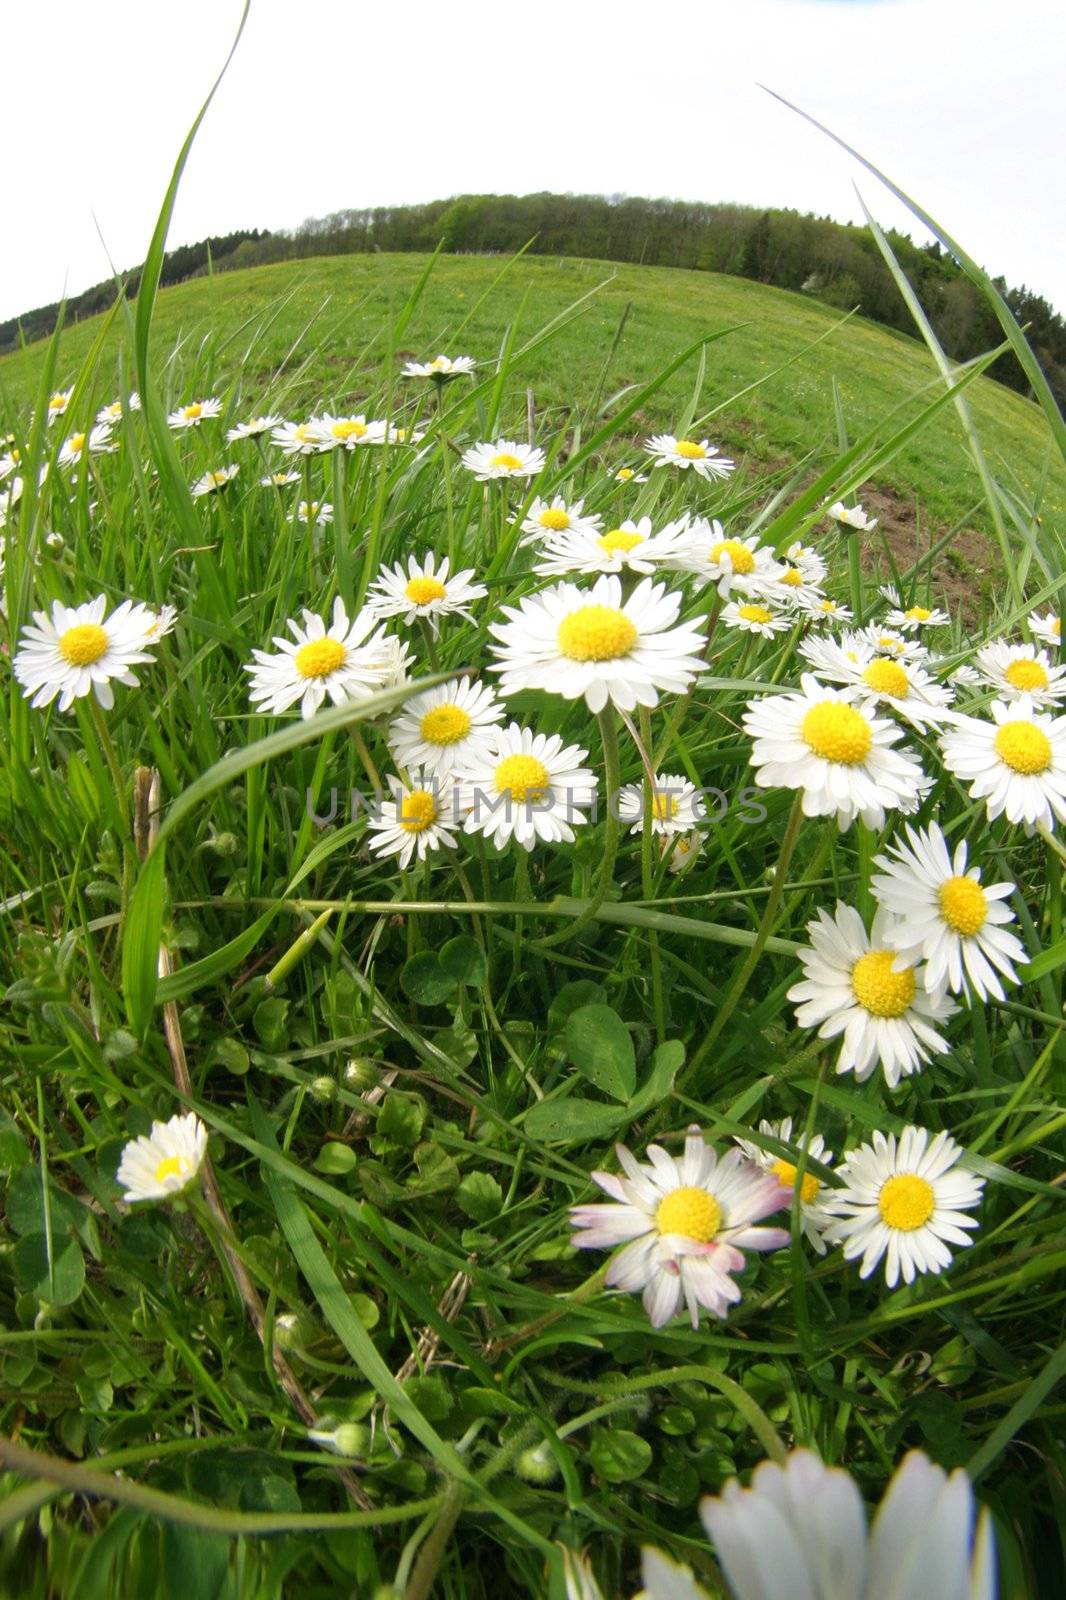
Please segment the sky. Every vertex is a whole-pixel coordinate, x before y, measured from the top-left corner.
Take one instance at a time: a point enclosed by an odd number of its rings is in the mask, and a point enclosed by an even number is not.
[[[885,170],[989,269],[1038,292],[1066,313],[1066,260],[1058,155],[1064,145],[1066,37],[1057,0],[668,0],[661,11],[639,0],[540,0],[532,8],[487,1],[253,0],[244,36],[197,138],[183,181],[169,239],[172,246],[245,227],[285,228],[340,209],[424,201],[463,192],[590,192],[780,206],[861,221],[855,181],[880,223],[927,237],[905,210],[846,154],[759,88],[763,83],[808,110]],[[182,140],[228,51],[243,9],[239,0],[95,0],[37,0],[5,14],[0,136],[9,182],[0,270],[0,320],[80,290],[142,259]]]

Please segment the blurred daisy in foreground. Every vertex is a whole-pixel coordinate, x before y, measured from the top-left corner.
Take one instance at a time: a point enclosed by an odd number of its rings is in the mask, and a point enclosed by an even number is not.
[[[535,688],[573,700],[583,695],[590,710],[598,714],[610,700],[625,710],[658,704],[659,691],[683,692],[702,667],[703,634],[688,625],[675,626],[682,598],[644,578],[624,601],[618,577],[602,576],[587,590],[566,582],[521,599],[518,608],[502,607],[505,622],[490,624],[498,660],[491,670],[501,673],[501,690],[505,695]]]
[[[1059,648],[1061,644],[1061,617],[1053,612],[1049,612],[1042,616],[1037,612],[1033,612],[1027,619],[1030,630],[1038,640],[1051,648]]]
[[[681,774],[656,774],[651,799],[651,828],[655,835],[689,834],[706,814],[705,803],[697,788]],[[617,806],[619,820],[629,823],[633,832],[642,833],[644,828],[646,792],[645,784],[629,784],[619,791]]]
[[[642,1588],[634,1600],[712,1600],[709,1591],[696,1582],[689,1568],[678,1564],[655,1548],[645,1547],[642,1551]],[[563,1560],[566,1600],[605,1600],[586,1557],[564,1549]]]
[[[66,412],[73,393],[73,387],[67,390],[54,392],[50,397],[47,404],[47,416],[50,424],[56,420]]]
[[[328,697],[335,706],[373,693],[384,686],[382,676],[384,630],[374,631],[378,620],[365,606],[354,619],[349,619],[342,599],[335,598],[330,625],[309,609],[302,610],[300,622],[288,618],[286,625],[293,634],[293,642],[281,636],[274,636],[275,653],[252,649],[253,662],[243,668],[250,676],[249,697],[257,712],[278,716],[299,702],[303,719],[311,717]]]
[[[332,522],[334,513],[332,504],[315,500],[309,501],[304,500],[299,502],[297,509],[298,520],[306,524],[312,524],[323,526]]]
[[[207,1129],[194,1113],[173,1116],[166,1122],[153,1121],[150,1136],[139,1136],[125,1145],[115,1179],[126,1191],[123,1197],[126,1202],[167,1199],[181,1193],[198,1175],[207,1151]]]
[[[638,523],[630,520],[604,532],[562,534],[547,537],[542,543],[534,570],[541,575],[559,576],[571,572],[584,573],[633,571],[646,575],[669,563],[687,539],[685,521],[669,524],[657,534],[653,532],[651,518],[643,517]]]
[[[968,787],[972,799],[984,799],[990,821],[1005,814],[1009,821],[1031,829],[1039,824],[1052,830],[1056,819],[1066,822],[1066,718],[1037,712],[1027,694],[1010,701],[996,700],[989,705],[992,721],[961,714],[941,738],[941,750],[945,766]]]
[[[1004,926],[1016,919],[1004,901],[1016,890],[1012,881],[982,886],[980,868],[967,868],[967,843],[961,840],[952,856],[943,832],[935,822],[923,831],[904,829],[905,844],[894,840],[887,854],[875,856],[871,887],[876,900],[896,920],[886,935],[889,943],[909,958],[926,960],[925,982],[931,994],[946,990],[969,997],[971,990],[981,999],[1005,999],[999,973],[1011,984],[1019,981],[1012,962],[1028,959],[1021,941]]]
[[[693,1328],[698,1328],[702,1306],[721,1319],[742,1296],[732,1276],[745,1266],[744,1250],[773,1250],[789,1243],[788,1230],[753,1225],[789,1203],[789,1191],[732,1148],[720,1158],[697,1129],[689,1129],[681,1158],[673,1158],[659,1145],[648,1146],[649,1163],[639,1163],[621,1143],[614,1147],[625,1176],[593,1171],[592,1179],[614,1202],[571,1207],[570,1220],[576,1231],[572,1241],[577,1248],[612,1249],[624,1245],[608,1266],[606,1284],[631,1292],[640,1292],[653,1328],[663,1327],[685,1303]]]
[[[583,513],[583,499],[568,505],[564,497],[556,495],[550,503],[539,497],[534,499],[521,524],[522,538],[521,543],[525,545],[568,534],[599,535],[603,519],[598,515]]]
[[[827,1252],[822,1236],[824,1218],[816,1207],[823,1188],[822,1181],[809,1170],[804,1172],[800,1196],[800,1220],[802,1232],[820,1255]],[[792,1145],[828,1167],[833,1159],[822,1135],[816,1133],[808,1143],[806,1134],[800,1131],[794,1140],[792,1118],[788,1117],[779,1122],[760,1121],[759,1132],[787,1145]],[[794,1195],[798,1172],[797,1166],[788,1159],[781,1158],[752,1141],[738,1136],[734,1141],[748,1160],[773,1175],[780,1184]]]
[[[911,801],[923,774],[912,754],[891,748],[902,738],[901,730],[888,720],[875,716],[866,704],[856,704],[857,692],[853,687],[834,691],[810,674],[802,675],[800,693],[765,696],[750,701],[743,719],[744,730],[753,740],[751,760],[759,787],[802,789],[804,816],[835,816],[842,832],[859,816],[868,827],[881,828],[887,810],[896,809]]]
[[[951,691],[936,683],[922,666],[878,655],[867,641],[853,638],[847,646],[830,639],[816,637],[800,642],[799,652],[807,660],[818,677],[856,687],[861,700],[869,706],[880,704],[894,710],[920,731],[938,725],[949,711],[953,697]]]
[[[382,800],[377,811],[368,817],[369,847],[373,854],[381,857],[396,856],[401,869],[406,869],[415,856],[421,862],[431,852],[456,846],[456,835],[449,830],[459,827],[454,786],[450,776],[442,777],[414,768],[407,783],[394,776],[389,776],[390,795]]]
[[[529,852],[536,842],[574,842],[574,825],[588,821],[585,811],[595,803],[598,782],[592,770],[582,765],[589,752],[575,745],[565,745],[558,735],[537,734],[512,722],[506,729],[493,729],[487,749],[480,749],[458,786],[459,807],[465,814],[464,828],[467,833],[482,833],[501,849],[511,837]]]
[[[294,471],[279,471],[265,476],[259,479],[259,486],[279,488],[301,481],[301,473]]]
[[[762,601],[749,600],[742,603],[732,601],[725,605],[721,613],[721,621],[728,627],[767,637],[792,629],[795,619],[784,610]]]
[[[901,1277],[909,1285],[918,1274],[943,1272],[953,1261],[949,1245],[965,1247],[972,1243],[965,1230],[977,1228],[977,1220],[965,1214],[980,1202],[985,1180],[963,1170],[954,1170],[964,1151],[945,1131],[929,1142],[928,1130],[908,1126],[898,1138],[875,1131],[872,1141],[845,1154],[837,1171],[842,1184],[825,1196],[823,1206],[828,1222],[824,1236],[828,1245],[842,1244],[845,1260],[861,1258],[860,1277],[866,1279],[884,1258],[887,1287],[895,1288]]]
[[[808,1450],[795,1450],[780,1464],[767,1461],[757,1467],[747,1490],[734,1477],[725,1484],[719,1497],[702,1499],[699,1511],[733,1600],[949,1600],[995,1600],[996,1580],[992,1529],[987,1511],[981,1511],[974,1537],[974,1497],[969,1479],[960,1467],[948,1475],[919,1451],[908,1452],[894,1475],[867,1532],[865,1508],[859,1488],[845,1469],[826,1466]],[[700,1600],[694,1589],[649,1591],[651,1600]]]
[[[382,568],[370,588],[366,604],[379,616],[400,615],[408,625],[424,617],[436,633],[441,616],[454,613],[472,621],[468,605],[487,594],[485,586],[471,580],[474,575],[473,569],[465,569],[449,576],[449,557],[443,557],[438,568],[434,552],[428,552],[421,562],[413,555],[409,557],[406,572],[401,564]]]
[[[226,431],[226,441],[234,442],[249,438],[259,437],[274,430],[283,420],[277,415],[261,415],[253,418],[247,422],[238,424]]]
[[[543,449],[505,439],[494,442],[481,442],[468,449],[462,456],[462,465],[474,474],[478,481],[514,478],[532,478],[544,468],[546,457]]]
[[[1066,666],[1052,664],[1047,650],[1031,644],[1010,644],[1006,639],[995,639],[978,649],[974,658],[975,667],[982,678],[1008,700],[1027,695],[1034,706],[1041,708],[1055,705],[1066,696]]]
[[[897,628],[905,632],[916,632],[923,629],[941,627],[949,624],[950,619],[947,613],[935,608],[929,608],[919,605],[913,605],[908,608],[894,607],[886,613],[885,622],[889,628]]]
[[[193,484],[191,491],[193,497],[201,497],[215,492],[229,484],[238,474],[240,469],[238,465],[228,465],[220,469],[206,472]]]
[[[215,398],[195,401],[180,407],[168,415],[167,422],[172,429],[179,430],[197,427],[204,421],[218,416],[222,408],[222,400]]]
[[[337,448],[352,450],[360,446],[384,442],[387,424],[382,420],[367,420],[365,415],[341,417],[325,413],[310,424],[316,448],[321,452]]]
[[[113,425],[120,421],[123,415],[123,403],[121,399],[117,399],[99,410],[96,417],[96,423]],[[129,412],[136,412],[141,410],[141,400],[138,391],[132,391],[129,396],[127,404]]]
[[[860,504],[848,508],[841,501],[837,501],[827,509],[826,515],[841,526],[858,531],[872,531],[877,525],[877,519],[871,519]]]
[[[409,699],[388,729],[388,742],[398,765],[405,768],[415,766],[439,773],[452,772],[478,758],[487,744],[488,736],[504,714],[491,687],[466,677],[437,686]]]
[[[450,358],[442,354],[427,363],[407,361],[401,373],[405,377],[429,379],[439,384],[472,373],[475,363],[473,358],[466,355]]]
[[[796,1021],[801,1028],[816,1027],[819,1039],[843,1038],[835,1069],[838,1074],[854,1072],[859,1083],[869,1078],[880,1063],[890,1089],[917,1070],[935,1054],[946,1054],[950,1047],[933,1026],[949,1019],[959,1008],[942,994],[927,993],[924,969],[900,953],[889,942],[891,919],[879,910],[869,935],[857,910],[838,901],[834,917],[823,908],[806,926],[811,943],[797,952],[805,977],[788,990],[788,998],[796,1003]]]
[[[685,543],[669,565],[694,576],[702,582],[717,584],[719,595],[725,600],[735,591],[763,595],[782,569],[769,546],[760,545],[758,537],[725,538],[721,522],[695,518],[689,523]]]
[[[108,616],[106,596],[102,595],[73,608],[54,600],[50,614],[35,611],[33,624],[24,628],[13,664],[14,675],[34,707],[45,707],[58,697],[60,712],[68,711],[74,701],[92,693],[103,708],[110,709],[114,702],[112,681],[136,688],[139,681],[130,668],[152,660],[146,632],[145,608],[141,603],[126,599]]]
[[[642,484],[648,481],[647,476],[639,473],[633,468],[624,466],[617,469],[613,474],[614,481],[621,483],[631,483]]]
[[[309,419],[299,423],[283,421],[271,430],[271,443],[288,455],[308,455],[317,451],[319,447],[319,441],[315,432],[316,419]]]
[[[653,465],[662,466],[672,465],[682,469],[691,469],[706,480],[724,478],[735,470],[735,462],[724,456],[705,439],[698,442],[665,434],[651,437],[644,445],[646,452],[654,458]]]
[[[112,432],[110,424],[95,424],[88,433],[78,432],[71,435],[64,441],[57,458],[59,466],[70,466],[79,463],[85,455],[93,456],[116,451],[119,445],[112,439]]]

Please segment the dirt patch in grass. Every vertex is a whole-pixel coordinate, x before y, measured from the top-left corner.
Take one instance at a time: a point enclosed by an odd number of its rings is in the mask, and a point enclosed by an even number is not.
[[[917,577],[918,595],[928,594],[968,625],[975,625],[987,614],[989,593],[994,565],[992,540],[981,531],[961,527]],[[873,536],[864,541],[863,569],[889,582],[891,576],[881,538],[887,543],[898,571],[904,575],[947,531],[917,516],[915,502],[890,491],[867,484],[859,497],[867,512],[877,517],[878,527]]]

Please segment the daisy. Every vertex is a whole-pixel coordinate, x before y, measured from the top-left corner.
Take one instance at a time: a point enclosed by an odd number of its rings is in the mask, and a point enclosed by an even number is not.
[[[506,695],[532,688],[574,699],[583,695],[590,710],[598,714],[610,700],[625,710],[658,704],[659,690],[682,693],[702,667],[703,634],[688,625],[676,626],[681,599],[645,577],[623,603],[620,579],[602,575],[589,590],[564,582],[521,600],[518,608],[502,607],[506,622],[489,625],[499,662],[491,670],[501,672],[501,691]]]
[[[13,665],[15,676],[34,707],[45,707],[59,696],[59,711],[66,712],[76,700],[93,693],[101,706],[109,710],[114,702],[112,680],[135,688],[139,680],[129,668],[151,660],[143,615],[145,608],[131,600],[124,601],[108,616],[106,596],[100,595],[93,600],[71,608],[56,599],[50,614],[35,611],[33,624],[24,629]]]
[[[315,430],[318,419],[312,418],[300,423],[282,422],[274,427],[271,433],[271,442],[287,455],[309,455],[319,449],[319,442]]]
[[[950,672],[948,681],[958,686],[969,688],[975,688],[981,685],[984,681],[980,673],[970,664],[964,663]]]
[[[772,597],[809,613],[824,597],[818,584],[810,579],[802,566],[787,564],[777,570],[768,583],[767,591]]]
[[[612,475],[615,482],[632,483],[642,484],[648,481],[647,476],[639,473],[634,469],[627,466],[622,466]]]
[[[715,583],[722,598],[727,600],[735,589],[748,594],[762,594],[782,570],[770,547],[761,545],[755,535],[744,538],[725,538],[721,522],[695,518],[689,525],[685,544],[670,563],[672,567],[695,576],[704,583]]]
[[[889,655],[902,660],[925,660],[930,652],[915,638],[910,638],[897,630],[891,629],[880,623],[871,623],[857,634],[846,635],[844,642],[849,645],[855,638],[865,638],[874,648],[878,654]]]
[[[857,909],[838,901],[834,918],[824,908],[806,927],[812,943],[798,952],[805,978],[788,990],[788,998],[796,1002],[796,1019],[801,1028],[817,1026],[820,1039],[843,1037],[835,1072],[854,1072],[858,1082],[866,1081],[880,1063],[889,1088],[895,1088],[901,1077],[913,1074],[933,1053],[944,1054],[950,1047],[931,1024],[945,1021],[959,1009],[942,994],[930,994],[925,987],[925,970],[898,952],[888,940],[892,920],[879,910],[868,935]]]
[[[197,427],[205,420],[218,416],[222,408],[221,400],[214,397],[190,403],[177,409],[168,416],[167,420],[170,427],[177,430]]]
[[[421,862],[430,852],[456,846],[456,836],[448,829],[458,827],[458,811],[452,778],[414,769],[407,784],[392,775],[388,780],[391,793],[368,818],[368,826],[374,836],[370,841],[370,848],[377,857],[396,856],[401,869],[406,869],[414,856]]]
[[[525,545],[567,534],[599,535],[603,519],[598,515],[583,513],[583,499],[570,504],[561,496],[556,496],[550,503],[539,497],[534,499],[521,525],[523,537],[521,543]]]
[[[912,800],[923,771],[911,753],[890,748],[903,736],[895,724],[874,715],[866,704],[856,704],[857,692],[854,688],[834,690],[820,683],[812,674],[801,676],[801,692],[762,697],[750,701],[743,720],[744,731],[754,740],[751,758],[759,788],[783,787],[803,790],[803,811],[806,816],[835,816],[842,832],[859,816],[868,827],[881,828],[886,812]]]
[[[1030,614],[1027,620],[1030,631],[1043,643],[1054,649],[1061,647],[1061,616],[1049,611],[1046,615],[1042,616],[1037,612]]]
[[[841,501],[837,501],[825,512],[828,517],[844,527],[861,531],[872,531],[877,525],[877,519],[871,519],[859,503],[849,509]]]
[[[812,547],[803,545],[802,541],[795,541],[785,552],[786,562],[799,568],[808,582],[817,585],[823,583],[828,574],[828,567],[821,554]]]
[[[712,1600],[709,1591],[696,1582],[689,1568],[678,1564],[653,1547],[643,1547],[641,1568],[642,1588],[635,1600]],[[562,1554],[566,1600],[605,1600],[587,1557],[564,1548]]]
[[[299,701],[304,719],[312,717],[327,697],[335,706],[370,694],[384,686],[382,680],[384,632],[375,628],[377,619],[366,606],[350,621],[341,598],[335,598],[330,625],[306,608],[301,612],[302,622],[286,619],[295,642],[275,635],[276,654],[253,649],[253,662],[243,668],[250,676],[249,697],[257,712],[279,716]]]
[[[825,1236],[827,1244],[842,1244],[845,1260],[861,1258],[860,1277],[866,1279],[886,1257],[885,1279],[889,1289],[895,1288],[900,1278],[909,1286],[918,1274],[943,1272],[953,1261],[948,1245],[967,1246],[973,1242],[963,1230],[977,1228],[977,1220],[964,1214],[980,1202],[985,1179],[955,1168],[964,1150],[944,1131],[931,1140],[926,1129],[910,1126],[900,1136],[874,1131],[872,1144],[863,1144],[845,1155],[837,1172],[843,1183],[823,1201],[828,1221]]]
[[[667,869],[674,874],[678,874],[689,868],[700,854],[703,844],[703,836],[697,831],[685,834],[663,836],[661,843],[662,853],[667,856]]]
[[[294,471],[279,471],[265,476],[259,479],[259,486],[279,488],[301,481],[301,473]]]
[[[925,832],[905,828],[906,845],[895,841],[887,854],[875,856],[871,889],[879,904],[898,921],[886,935],[890,944],[910,959],[926,961],[925,981],[930,993],[949,991],[969,997],[972,990],[981,1000],[1005,998],[998,971],[1011,984],[1019,981],[1012,962],[1028,960],[1023,944],[1005,926],[1016,918],[1004,901],[1016,890],[1012,881],[982,886],[980,868],[967,868],[967,843],[959,842],[952,857],[943,831],[934,822]]]
[[[238,465],[227,465],[221,469],[205,472],[193,485],[191,491],[193,497],[201,497],[214,492],[224,487],[236,477],[240,469]]]
[[[687,525],[684,520],[669,524],[658,534],[653,533],[650,518],[644,517],[637,523],[630,520],[604,532],[562,534],[544,539],[534,571],[542,575],[557,576],[572,572],[587,574],[628,570],[646,575],[669,563],[687,539]]]
[[[77,432],[69,436],[62,445],[57,458],[59,466],[68,466],[78,464],[86,453],[90,456],[117,451],[118,445],[111,438],[111,426],[107,424],[95,424],[88,433]]]
[[[408,626],[421,617],[427,619],[436,634],[441,616],[454,612],[470,621],[469,603],[488,594],[485,585],[471,581],[474,569],[465,569],[449,576],[449,559],[444,556],[437,567],[435,554],[429,551],[421,562],[413,555],[409,556],[406,573],[401,564],[382,568],[370,589],[367,604],[378,616],[400,615]]]
[[[0,496],[0,527],[4,526],[22,496],[25,482],[21,476],[15,476],[10,481],[4,491]]]
[[[822,1187],[822,1181],[810,1171],[804,1171],[800,1196],[800,1229],[821,1256],[827,1252],[822,1236],[824,1218],[818,1209],[818,1202]],[[734,1141],[748,1160],[773,1175],[782,1186],[794,1194],[798,1167],[788,1160],[781,1158],[750,1140],[737,1136]],[[794,1145],[797,1151],[806,1150],[811,1157],[827,1166],[832,1164],[832,1154],[827,1148],[822,1134],[814,1135],[808,1144],[806,1133],[799,1133],[794,1141],[790,1116],[779,1122],[760,1121],[759,1131],[783,1144]]]
[[[340,417],[325,413],[310,424],[315,440],[316,448],[321,452],[342,447],[350,451],[362,445],[381,443],[385,439],[386,423],[380,420],[368,420],[364,415]]]
[[[441,354],[428,363],[406,362],[401,375],[407,377],[430,379],[438,383],[443,383],[455,378],[472,373],[475,365],[473,358],[465,355],[451,358]]]
[[[735,470],[735,463],[730,459],[721,455],[716,447],[712,447],[707,439],[699,442],[664,434],[651,437],[644,446],[645,451],[654,458],[653,465],[658,466],[672,465],[684,469],[691,469],[706,480],[724,478]]]
[[[122,419],[123,413],[123,403],[121,399],[117,399],[111,403],[101,408],[95,419],[98,424],[104,424],[113,425]],[[132,391],[128,398],[128,411],[135,412],[141,410],[141,400],[138,391]]]
[[[479,749],[458,789],[459,806],[466,814],[464,826],[467,833],[482,833],[502,849],[511,837],[529,852],[537,841],[572,843],[575,837],[572,825],[587,822],[584,812],[595,803],[598,782],[592,770],[582,765],[589,752],[575,745],[564,745],[560,736],[537,734],[512,722],[504,729],[493,729],[488,747]]]
[[[941,722],[949,712],[953,696],[951,691],[935,682],[922,666],[878,655],[868,641],[852,638],[848,646],[823,638],[814,638],[801,642],[799,650],[818,677],[853,686],[868,709],[880,704],[894,710],[920,731]]]
[[[146,641],[155,642],[172,632],[177,620],[177,609],[172,605],[164,605],[157,611],[145,604],[139,604],[134,610],[142,624]]]
[[[490,730],[502,719],[503,710],[491,688],[465,676],[460,680],[440,685],[410,699],[388,729],[388,742],[398,765],[405,768],[415,766],[438,773],[451,773],[471,762],[484,750]]]
[[[66,412],[73,393],[73,388],[63,391],[52,393],[47,404],[48,423],[52,423]]]
[[[333,521],[333,506],[329,502],[310,501],[300,501],[297,508],[297,516],[304,524],[326,525]]]
[[[946,626],[950,621],[948,614],[942,610],[926,608],[920,605],[913,605],[906,609],[895,607],[886,614],[885,621],[890,628],[898,628],[906,632],[916,632],[922,629]]]
[[[0,483],[7,479],[18,468],[21,458],[21,451],[16,447],[12,447],[0,457]]]
[[[495,442],[481,442],[468,449],[462,457],[462,465],[472,472],[478,481],[511,478],[531,478],[540,473],[545,464],[545,453],[542,449],[501,438]]]
[[[1025,693],[1034,706],[1044,708],[1055,705],[1066,696],[1066,666],[1052,664],[1047,650],[1028,644],[1013,645],[1004,639],[995,639],[977,650],[975,657],[976,668],[982,679],[1009,701]]]
[[[683,1156],[673,1159],[661,1146],[648,1146],[649,1163],[639,1163],[624,1145],[614,1147],[625,1177],[594,1171],[591,1178],[616,1203],[573,1206],[570,1215],[576,1248],[610,1249],[625,1244],[608,1266],[606,1284],[631,1292],[642,1291],[643,1303],[654,1328],[667,1324],[685,1301],[693,1328],[699,1327],[701,1305],[721,1319],[742,1296],[731,1275],[744,1269],[744,1249],[773,1250],[789,1243],[788,1230],[752,1226],[789,1203],[788,1190],[749,1162],[734,1148],[720,1158],[695,1127],[686,1136]]]
[[[776,633],[790,630],[794,624],[794,619],[782,610],[762,601],[749,600],[742,603],[732,601],[725,605],[721,613],[721,621],[728,627],[770,638]]]
[[[651,825],[653,834],[663,836],[689,833],[706,814],[705,802],[696,787],[682,775],[668,773],[655,775],[652,797]],[[619,792],[616,809],[619,820],[629,823],[633,832],[643,832],[645,811],[645,786],[641,784],[625,785]]]
[[[974,1538],[974,1498],[971,1484],[962,1467],[947,1475],[920,1451],[908,1452],[894,1476],[867,1532],[865,1507],[857,1484],[843,1468],[826,1466],[808,1450],[794,1450],[781,1465],[767,1461],[757,1467],[747,1490],[734,1478],[726,1482],[719,1497],[702,1499],[700,1514],[733,1600],[884,1600],[995,1600],[995,1559],[989,1513],[981,1511]]]
[[[238,424],[226,431],[226,441],[234,442],[249,438],[259,437],[275,429],[283,420],[277,415],[261,415],[253,418],[247,422]]]
[[[115,1180],[127,1190],[123,1197],[127,1202],[171,1198],[185,1189],[196,1177],[206,1156],[208,1135],[205,1126],[194,1113],[172,1116],[167,1122],[153,1121],[150,1136],[139,1136],[124,1145]]]
[[[1052,830],[1056,819],[1066,822],[1066,718],[1037,713],[1027,694],[1011,701],[995,700],[989,706],[992,722],[960,714],[941,739],[941,750],[945,766],[968,787],[972,798],[985,800],[990,821],[1005,813],[1010,822],[1025,824],[1030,831],[1037,823]]]
[[[849,622],[853,619],[853,613],[848,607],[822,594],[817,599],[810,601],[802,608],[812,620],[831,624]]]

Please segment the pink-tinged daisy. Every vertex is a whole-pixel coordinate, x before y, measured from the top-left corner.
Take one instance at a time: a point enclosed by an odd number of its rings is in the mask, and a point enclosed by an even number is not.
[[[826,1254],[826,1246],[822,1237],[824,1218],[818,1207],[819,1197],[824,1193],[822,1181],[809,1169],[804,1172],[800,1195],[800,1222],[802,1232],[820,1255]],[[792,1118],[788,1117],[779,1122],[760,1121],[759,1132],[786,1145],[794,1145],[797,1152],[803,1151],[825,1166],[831,1166],[833,1158],[821,1134],[814,1134],[808,1144],[807,1135],[801,1131],[794,1139]],[[751,1140],[736,1136],[735,1142],[746,1158],[775,1177],[779,1183],[794,1195],[798,1172],[797,1164],[780,1157]]]
[[[725,478],[735,470],[735,462],[729,458],[721,455],[716,447],[710,445],[709,440],[695,441],[664,434],[651,437],[644,445],[646,452],[653,457],[653,466],[673,466],[683,469],[691,469],[699,476],[707,480]]]

